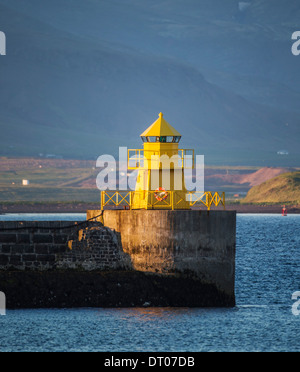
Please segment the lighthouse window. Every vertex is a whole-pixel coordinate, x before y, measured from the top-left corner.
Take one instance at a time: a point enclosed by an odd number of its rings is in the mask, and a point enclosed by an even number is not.
[[[177,143],[180,141],[181,137],[181,136],[145,136],[141,136],[142,141],[145,142],[152,142],[169,143]]]

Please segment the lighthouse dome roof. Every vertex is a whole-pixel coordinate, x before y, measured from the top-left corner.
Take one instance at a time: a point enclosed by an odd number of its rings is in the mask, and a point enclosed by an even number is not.
[[[181,136],[181,134],[175,129],[163,118],[163,114],[161,112],[158,119],[141,134],[141,136]]]

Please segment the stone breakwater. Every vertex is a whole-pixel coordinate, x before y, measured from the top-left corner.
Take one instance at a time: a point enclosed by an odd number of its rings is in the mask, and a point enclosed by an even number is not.
[[[217,306],[235,306],[234,286],[235,266],[235,213],[218,211],[211,212],[187,211],[144,211],[104,211],[104,224],[99,221],[76,223],[69,221],[47,221],[41,222],[19,221],[0,222],[0,290],[6,294],[7,308],[54,307],[113,307],[136,306]],[[88,211],[88,217],[99,215],[99,211]]]
[[[83,224],[77,224],[71,221],[14,222],[10,221],[4,222],[0,220],[0,270],[38,270],[43,271],[57,269],[72,269],[99,270],[109,269],[126,268],[126,259],[119,245],[117,233],[98,222],[87,222]]]

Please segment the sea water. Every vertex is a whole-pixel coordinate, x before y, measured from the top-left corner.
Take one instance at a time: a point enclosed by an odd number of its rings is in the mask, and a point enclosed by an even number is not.
[[[292,300],[292,293],[300,290],[300,215],[289,215],[285,217],[278,215],[254,214],[237,214],[236,273],[236,306],[232,308],[84,308],[76,309],[39,309],[7,310],[5,316],[0,316],[0,351],[102,351],[115,352],[119,351],[178,352],[221,351],[300,351],[300,317],[293,309],[296,300]],[[73,220],[85,219],[85,215],[42,215],[27,216],[27,219],[42,220],[56,219]],[[10,215],[2,215],[0,219],[11,219]],[[17,215],[17,220],[25,219],[24,215]]]

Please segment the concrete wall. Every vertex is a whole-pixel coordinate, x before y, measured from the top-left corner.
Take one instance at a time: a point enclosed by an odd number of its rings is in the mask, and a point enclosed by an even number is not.
[[[217,288],[230,296],[234,296],[236,228],[236,213],[232,211],[214,211],[178,210],[174,211],[168,210],[105,210],[103,215],[104,225],[114,230],[121,236],[122,250],[130,256],[133,269],[161,273],[184,273],[193,275],[204,282],[214,284]],[[99,211],[87,211],[87,218],[99,215]]]

